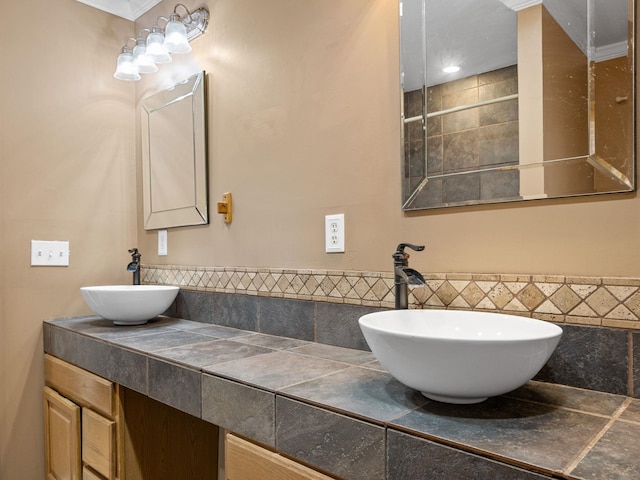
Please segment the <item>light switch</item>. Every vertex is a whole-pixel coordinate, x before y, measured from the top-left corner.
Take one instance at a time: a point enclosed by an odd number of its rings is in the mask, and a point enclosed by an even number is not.
[[[31,240],[31,266],[69,266],[69,258],[70,254],[69,243],[68,241],[51,241]]]

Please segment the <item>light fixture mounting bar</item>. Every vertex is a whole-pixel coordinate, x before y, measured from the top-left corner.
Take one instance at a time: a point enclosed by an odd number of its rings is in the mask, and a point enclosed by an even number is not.
[[[200,8],[190,13],[186,18],[182,19],[187,31],[187,37],[189,41],[199,37],[206,31],[209,19],[209,11],[205,8]]]

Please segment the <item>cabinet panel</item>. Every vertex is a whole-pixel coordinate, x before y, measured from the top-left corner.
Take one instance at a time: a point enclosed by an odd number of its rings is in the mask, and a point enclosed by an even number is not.
[[[82,409],[82,460],[96,471],[108,479],[111,480],[115,479],[116,465],[116,423],[86,408]]]
[[[218,427],[131,390],[124,388],[122,403],[124,413],[122,417],[123,437],[123,456],[122,461],[127,480],[217,480]],[[263,480],[256,478],[252,480]]]
[[[48,387],[44,387],[43,395],[44,401],[45,445],[46,479],[51,480],[80,480],[81,459],[80,450],[80,407],[57,393]]]
[[[331,480],[334,478],[323,474],[271,451],[252,443],[239,438],[234,435],[227,433],[225,437],[225,472],[226,480]]]
[[[87,406],[98,412],[113,418],[117,413],[117,404],[114,383],[68,363],[49,355],[45,355],[45,376],[46,384],[54,389],[64,396],[83,406]]]
[[[82,480],[106,480],[101,476],[85,466],[83,468],[83,475]]]

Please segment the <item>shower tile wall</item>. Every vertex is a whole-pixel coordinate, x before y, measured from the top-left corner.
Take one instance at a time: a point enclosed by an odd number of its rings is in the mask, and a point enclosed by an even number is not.
[[[422,121],[414,121],[409,123],[405,124],[404,131],[404,174],[405,186],[404,190],[407,194],[419,186],[425,175],[425,146]],[[422,115],[423,100],[423,89],[404,93],[404,110],[405,118],[417,117]]]
[[[472,202],[517,198],[519,194],[519,172],[515,170],[491,170],[492,168],[518,164],[518,103],[516,99],[433,117],[427,120],[426,172],[431,178],[420,192],[412,204],[414,208],[425,208]],[[431,113],[497,98],[517,93],[517,67],[514,66],[426,88],[427,112]],[[421,122],[411,122],[405,126],[405,185],[411,189],[405,192],[407,196],[417,188],[425,177],[424,146]],[[421,90],[404,93],[405,117],[420,115],[423,95]]]

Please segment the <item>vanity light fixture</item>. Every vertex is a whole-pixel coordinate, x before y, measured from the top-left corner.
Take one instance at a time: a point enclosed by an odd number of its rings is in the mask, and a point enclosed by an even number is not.
[[[172,61],[171,55],[191,52],[190,42],[204,33],[208,27],[209,13],[205,6],[192,12],[183,4],[177,4],[169,18],[160,16],[153,27],[142,29],[137,38],[129,38],[122,48],[117,60],[117,67],[113,77],[121,80],[136,81],[141,79],[140,73],[152,73],[158,70],[157,64],[167,63]],[[182,7],[186,12],[185,16],[178,15],[178,7]],[[166,24],[164,30],[159,24],[160,20],[164,20]],[[132,40],[135,46],[129,45]],[[143,37],[146,32],[146,41]]]
[[[114,77],[121,80],[132,81],[136,81],[141,79],[138,69],[134,64],[134,59],[132,49],[126,45],[122,47],[121,53],[117,56],[117,68]]]
[[[147,43],[140,35],[136,40],[136,45],[133,49],[133,63],[138,69],[138,73],[152,73],[157,72],[158,68],[152,56],[148,54]]]

